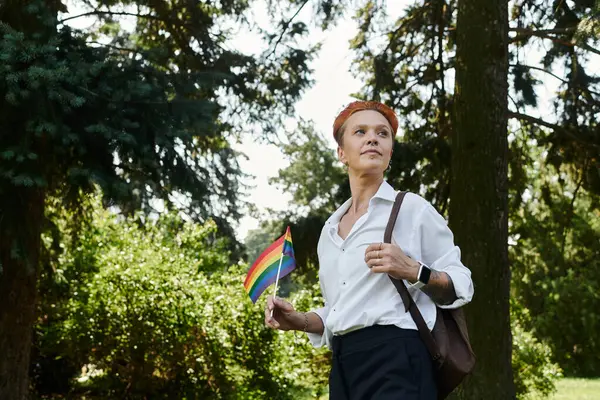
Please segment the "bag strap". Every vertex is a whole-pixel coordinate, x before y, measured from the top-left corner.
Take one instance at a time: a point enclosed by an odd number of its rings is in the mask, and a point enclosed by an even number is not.
[[[388,275],[401,297],[405,307],[405,311],[410,312],[411,316],[417,327],[420,335],[434,361],[437,361],[441,356],[439,348],[432,334],[426,324],[419,310],[408,291],[403,281],[394,278]],[[391,213],[390,218],[387,224],[384,236],[384,243],[391,243],[392,234],[402,203],[407,192],[399,192],[395,200]]]

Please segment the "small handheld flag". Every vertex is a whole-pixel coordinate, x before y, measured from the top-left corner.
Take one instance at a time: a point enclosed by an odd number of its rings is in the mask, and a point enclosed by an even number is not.
[[[290,273],[296,266],[290,227],[288,226],[285,234],[278,239],[273,243],[258,257],[249,270],[246,278],[244,282],[244,286],[254,304],[267,287],[276,282],[275,294],[277,290],[277,283],[280,277],[284,277]]]

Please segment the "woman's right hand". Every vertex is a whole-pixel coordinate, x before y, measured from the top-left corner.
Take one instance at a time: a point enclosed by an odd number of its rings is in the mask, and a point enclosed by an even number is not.
[[[267,298],[267,302],[265,310],[265,325],[270,328],[286,331],[291,330],[302,330],[301,320],[303,321],[303,315],[295,311],[293,306],[288,302],[280,298],[269,295]],[[273,310],[272,316],[270,315]]]

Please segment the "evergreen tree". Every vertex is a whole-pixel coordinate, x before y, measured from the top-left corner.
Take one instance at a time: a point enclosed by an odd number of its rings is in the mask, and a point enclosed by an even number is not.
[[[263,127],[266,133],[278,123],[275,116],[288,111],[308,81],[310,51],[303,50],[290,41],[294,32],[281,32],[282,46],[272,49],[272,57],[256,57],[225,49],[223,43],[227,37],[226,24],[241,17],[251,4],[245,1],[231,1],[218,5],[186,1],[98,2],[88,14],[99,17],[100,29],[86,32],[74,31],[58,19],[67,9],[59,0],[9,0],[0,5],[0,197],[0,354],[0,399],[26,399],[29,385],[27,375],[39,269],[40,235],[45,223],[44,210],[49,195],[62,200],[63,206],[81,211],[81,196],[101,187],[105,206],[117,206],[128,215],[137,209],[150,210],[154,199],[179,204],[192,219],[204,220],[211,216],[222,229],[228,230],[229,222],[239,216],[237,199],[239,168],[229,142],[243,126]],[[126,35],[114,22],[114,15],[135,14],[138,22],[134,32]],[[111,39],[94,43],[100,37]]]

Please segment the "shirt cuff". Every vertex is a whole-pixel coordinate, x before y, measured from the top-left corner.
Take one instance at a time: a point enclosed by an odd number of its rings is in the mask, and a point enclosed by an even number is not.
[[[309,311],[318,315],[322,322],[324,329],[322,334],[313,333],[307,332],[308,338],[313,347],[318,348],[325,346],[331,348],[331,335],[327,328],[325,323],[326,319],[329,309],[328,307],[321,308]]]
[[[453,303],[445,305],[439,305],[437,306],[443,309],[455,309],[463,306],[467,304],[472,300],[473,292],[473,284],[470,276],[461,270],[450,267],[447,267],[443,272],[447,273],[452,281],[457,299]]]

